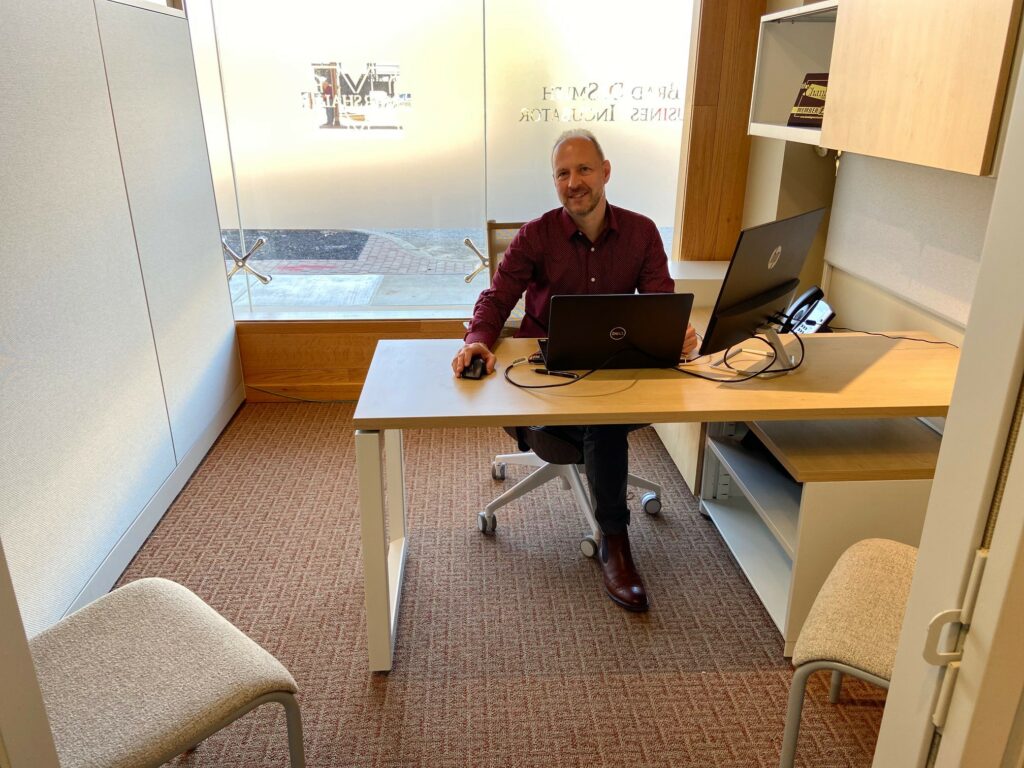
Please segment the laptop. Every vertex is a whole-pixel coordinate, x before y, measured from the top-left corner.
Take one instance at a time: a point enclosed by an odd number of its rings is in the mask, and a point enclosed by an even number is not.
[[[551,298],[547,340],[539,340],[546,369],[554,371],[623,368],[659,368],[676,366],[681,358],[684,339],[694,298],[693,294],[648,293],[644,294],[608,294],[556,295]]]

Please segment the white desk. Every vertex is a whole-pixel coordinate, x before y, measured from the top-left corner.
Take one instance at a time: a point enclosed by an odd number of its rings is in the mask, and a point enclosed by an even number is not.
[[[372,672],[391,669],[407,543],[401,430],[411,428],[704,421],[708,422],[944,415],[948,408],[960,352],[950,347],[851,334],[821,334],[803,338],[807,349],[805,365],[794,375],[729,385],[705,381],[670,371],[602,371],[569,387],[544,390],[520,390],[506,383],[501,372],[510,361],[536,351],[535,340],[503,339],[496,348],[500,370],[478,381],[454,379],[449,363],[462,342],[454,339],[379,342],[354,417],[366,598],[369,665]],[[529,383],[551,383],[551,378],[533,374],[525,367],[514,372]]]

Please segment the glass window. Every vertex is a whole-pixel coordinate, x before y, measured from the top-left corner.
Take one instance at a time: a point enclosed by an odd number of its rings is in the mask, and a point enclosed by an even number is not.
[[[553,139],[567,128],[586,127],[596,132],[614,166],[608,199],[653,217],[669,243],[674,215],[686,67],[691,9],[688,3],[648,2],[641,13],[601,0],[588,4],[585,19],[565,5],[539,2],[439,0],[429,3],[389,0],[361,6],[331,2],[282,3],[269,0],[213,0],[190,4],[190,20],[224,240],[237,257],[263,241],[246,263],[263,281],[225,254],[236,315],[463,317],[487,283],[488,270],[467,281],[481,260],[470,246],[485,251],[485,220],[526,221],[557,205],[550,176],[549,155]]]

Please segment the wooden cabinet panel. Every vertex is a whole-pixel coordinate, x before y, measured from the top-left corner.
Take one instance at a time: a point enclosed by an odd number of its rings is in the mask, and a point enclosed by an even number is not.
[[[247,401],[252,402],[284,402],[290,399],[309,400],[357,400],[378,341],[384,339],[452,338],[453,355],[465,331],[462,320],[351,320],[347,321],[240,321],[236,323]],[[416,376],[414,367],[409,376]]]
[[[828,96],[821,140],[824,147],[973,174],[989,174],[1020,12],[1021,0],[980,0],[970,3],[940,2],[933,0],[845,0],[839,4],[831,64]]]

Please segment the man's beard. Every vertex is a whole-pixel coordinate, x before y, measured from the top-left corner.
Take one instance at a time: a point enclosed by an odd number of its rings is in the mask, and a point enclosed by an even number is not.
[[[582,217],[588,216],[596,210],[604,198],[603,192],[600,194],[595,196],[591,205],[583,211],[575,215]],[[567,210],[571,213],[572,211],[570,207],[566,205]],[[568,198],[568,201],[571,202],[572,198]]]

